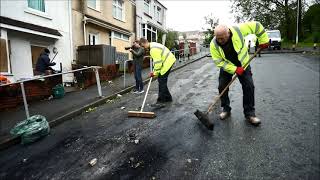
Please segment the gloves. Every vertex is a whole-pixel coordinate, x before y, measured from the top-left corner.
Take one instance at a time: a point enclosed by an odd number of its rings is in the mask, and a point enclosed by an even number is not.
[[[264,49],[265,49],[269,47],[269,43],[264,43],[266,44],[259,44],[259,48]]]
[[[52,62],[53,66],[57,64],[54,62],[53,63]]]
[[[241,76],[244,72],[244,68],[242,67],[237,67],[236,71],[235,71],[238,76]]]
[[[154,77],[155,76],[153,72],[150,72],[149,77]]]

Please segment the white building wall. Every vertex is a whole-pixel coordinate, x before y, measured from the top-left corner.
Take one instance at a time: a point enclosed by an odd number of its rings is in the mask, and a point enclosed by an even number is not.
[[[58,30],[62,35],[59,39],[55,39],[37,35],[32,35],[25,33],[20,33],[16,34],[9,29],[7,29],[9,39],[11,43],[11,56],[10,56],[12,72],[15,80],[33,76],[31,53],[31,44],[36,44],[46,46],[52,52],[53,47],[57,48],[59,52],[54,61],[58,64],[52,68],[56,69],[60,69],[60,61],[63,66],[63,70],[71,70],[71,64],[73,60],[72,45],[71,3],[71,0],[62,0],[57,1],[45,0],[45,13],[29,8],[28,5],[27,0],[1,0],[0,12],[2,16],[21,21]],[[72,81],[73,77],[71,74],[63,77],[64,81]],[[53,58],[53,53],[51,53],[50,58]]]
[[[149,17],[144,14],[144,0],[137,0],[136,3],[136,25],[137,37],[140,38],[144,35],[141,32],[141,24],[147,24],[148,22],[152,22],[150,23],[157,25],[157,27],[161,27],[161,29],[166,30],[166,12],[167,10],[160,4],[156,1],[154,0],[150,0],[150,14],[149,14],[152,18]],[[160,6],[162,10],[161,19],[162,20],[161,23],[163,24],[159,24],[156,19],[154,9],[154,5],[159,6]]]

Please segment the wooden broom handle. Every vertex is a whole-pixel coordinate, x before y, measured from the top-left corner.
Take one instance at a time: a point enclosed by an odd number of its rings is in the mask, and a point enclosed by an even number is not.
[[[149,83],[146,91],[142,106],[140,112],[144,112],[143,111],[147,97],[150,87],[152,81],[152,77],[150,77]]]

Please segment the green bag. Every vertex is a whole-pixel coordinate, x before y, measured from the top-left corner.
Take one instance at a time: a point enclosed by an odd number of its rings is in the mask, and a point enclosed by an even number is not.
[[[35,115],[23,121],[18,123],[13,129],[11,129],[10,133],[16,137],[21,136],[21,142],[22,144],[26,144],[34,142],[42,137],[43,137],[49,134],[50,130],[49,124],[44,116],[40,115]]]
[[[52,91],[53,89],[53,94],[54,98],[59,99],[63,97],[64,97],[65,93],[65,92],[64,88],[62,84],[60,84],[56,85],[55,87],[53,87]]]

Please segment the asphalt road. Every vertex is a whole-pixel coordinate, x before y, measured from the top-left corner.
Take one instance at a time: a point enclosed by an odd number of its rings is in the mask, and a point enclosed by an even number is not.
[[[7,150],[0,152],[0,179],[320,179],[320,156],[319,83],[320,57],[310,58],[304,56],[289,54],[270,54],[254,60],[252,68],[256,90],[256,113],[262,121],[261,127],[254,127],[246,122],[242,113],[242,90],[238,81],[231,88],[230,95],[232,108],[232,117],[225,121],[217,120],[215,113],[210,116],[215,120],[214,131],[208,131],[201,125],[193,114],[196,109],[204,110],[217,93],[217,71],[211,59],[204,59],[189,65],[175,72],[170,75],[169,86],[174,98],[174,102],[165,108],[156,110],[157,118],[151,119],[127,118],[127,111],[139,108],[143,99],[143,95],[126,94],[113,102],[108,102],[91,112],[86,113],[62,124],[52,130],[50,135],[40,141],[28,146],[17,145]],[[157,95],[157,82],[151,86],[151,92],[147,104],[155,102]],[[97,158],[97,164],[91,167],[87,164],[92,158]],[[145,111],[152,111],[151,107],[147,106]]]

